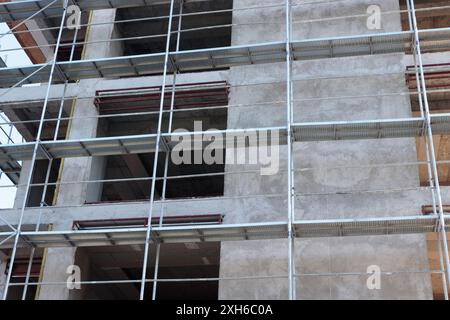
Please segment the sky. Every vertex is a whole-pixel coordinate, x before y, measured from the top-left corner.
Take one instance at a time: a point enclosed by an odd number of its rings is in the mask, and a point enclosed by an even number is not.
[[[23,50],[5,51],[3,50],[8,50],[16,48],[20,48],[20,44],[17,41],[14,35],[3,35],[11,29],[4,23],[0,23],[0,58],[6,63],[7,67],[25,66],[33,64]],[[16,189],[6,175],[1,173],[0,182],[0,209],[11,208],[13,207]],[[5,132],[9,135],[11,128],[9,125],[0,125],[1,128],[0,133],[0,143],[5,145],[8,141],[8,138]],[[15,144],[22,142],[22,138],[17,130],[13,128],[11,137]],[[4,123],[6,121],[0,116],[0,123]],[[7,119],[5,115],[0,112],[3,117]],[[13,143],[10,140],[9,143]]]

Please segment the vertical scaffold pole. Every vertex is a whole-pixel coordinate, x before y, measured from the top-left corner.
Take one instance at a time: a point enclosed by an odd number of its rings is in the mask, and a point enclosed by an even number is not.
[[[423,135],[425,150],[426,148],[426,160],[428,180],[431,192],[433,212],[434,216],[438,216],[438,212],[435,192],[436,188],[435,187],[431,164],[430,153],[427,136],[426,134]],[[437,241],[437,245],[439,257],[439,261],[441,276],[442,287],[444,291],[445,300],[448,300],[448,293],[444,262],[442,252],[442,248],[440,240],[440,236],[439,223],[436,224]],[[416,46],[414,46],[413,53],[415,72],[418,95],[419,105],[422,118],[425,118],[425,107],[424,107],[422,91],[421,80],[417,58]],[[411,8],[409,1],[407,1],[407,8],[410,31],[414,32],[415,28],[414,26]]]
[[[413,23],[414,37],[416,52],[420,74],[421,87],[424,107],[424,112],[427,134],[428,148],[431,159],[431,165],[434,178],[434,189],[437,202],[440,230],[442,238],[447,276],[447,280],[450,280],[450,260],[448,248],[446,231],[444,210],[443,209],[442,195],[440,187],[436,156],[434,145],[434,140],[429,106],[428,102],[427,89],[425,78],[421,48],[421,43],[415,7],[414,0],[409,0],[412,21]],[[437,241],[440,241],[439,236]]]
[[[293,146],[292,117],[293,113],[292,102],[292,58],[291,38],[292,34],[291,23],[291,4],[290,0],[286,0],[285,6],[286,24],[286,76],[287,96],[286,94],[287,131],[288,173],[288,247],[288,288],[289,300],[295,300],[295,252],[295,237],[293,228],[294,212],[294,197],[295,195],[293,169]]]
[[[168,168],[169,168],[170,153],[167,151],[165,159],[164,176],[162,194],[162,202],[161,209],[160,213],[159,226],[162,227],[166,208],[165,204],[167,189]],[[173,121],[173,113],[175,105],[175,101],[177,78],[177,72],[178,71],[174,70],[172,85],[171,96],[170,110],[168,132],[170,134],[172,133]],[[161,245],[158,241],[156,251],[156,255],[155,268],[153,282],[153,289],[152,300],[156,300],[158,281],[159,268],[161,248]],[[180,0],[180,4],[178,24],[177,38],[176,43],[176,52],[179,52],[182,21],[183,12],[184,0]]]
[[[167,38],[164,65],[163,77],[161,90],[160,111],[159,113],[158,128],[155,149],[155,156],[153,166],[153,171],[150,200],[150,205],[148,217],[147,229],[145,243],[143,267],[141,281],[140,300],[144,300],[145,296],[146,279],[147,271],[152,228],[152,222],[154,205],[156,188],[156,183],[158,164],[158,159],[160,150],[160,146],[162,138],[162,127],[164,108],[165,95],[166,87],[166,83],[170,53],[170,46],[173,16],[174,6],[174,0],[171,0],[170,5]]]

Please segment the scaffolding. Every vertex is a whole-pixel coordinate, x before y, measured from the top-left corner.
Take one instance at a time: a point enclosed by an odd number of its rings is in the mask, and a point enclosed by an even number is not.
[[[207,12],[183,12],[185,0],[158,1],[104,0],[24,0],[0,3],[0,22],[22,21],[10,33],[21,33],[18,27],[33,19],[57,19],[57,26],[33,31],[57,32],[56,43],[48,45],[54,52],[53,58],[47,62],[21,67],[7,67],[0,69],[0,97],[8,96],[14,89],[26,84],[46,83],[44,100],[29,101],[42,110],[38,120],[16,121],[2,120],[1,126],[36,125],[37,130],[33,141],[14,143],[8,135],[8,143],[0,145],[0,171],[7,175],[17,187],[25,188],[23,203],[14,215],[0,214],[0,249],[12,250],[2,299],[7,299],[9,287],[24,286],[23,299],[27,296],[27,287],[67,285],[63,283],[32,282],[30,278],[37,249],[70,247],[75,248],[132,245],[145,245],[141,280],[81,281],[83,285],[135,283],[140,285],[140,300],[145,298],[147,284],[152,284],[152,298],[157,299],[158,282],[189,282],[193,279],[159,279],[158,274],[161,244],[267,240],[284,239],[287,243],[288,271],[286,275],[236,277],[231,279],[287,279],[289,300],[297,299],[296,283],[302,275],[296,272],[295,245],[297,239],[436,233],[440,270],[411,270],[441,275],[444,296],[448,299],[448,282],[450,278],[450,261],[446,231],[450,218],[446,213],[440,182],[438,166],[449,162],[437,160],[434,139],[435,134],[450,134],[450,114],[431,112],[428,99],[430,89],[426,84],[428,67],[423,63],[423,53],[450,50],[450,28],[420,29],[417,20],[418,12],[443,8],[415,9],[414,0],[406,0],[407,9],[383,14],[406,14],[410,25],[407,31],[299,40],[293,37],[293,27],[302,21],[293,20],[293,10],[305,4],[287,0],[283,3],[218,10],[214,13],[229,13],[267,8],[282,10],[285,41],[271,41],[253,44],[190,50],[180,50],[181,39],[184,33],[235,27],[235,23],[183,30],[183,17],[194,16],[200,18]],[[312,169],[296,167],[294,145],[311,142],[378,139],[394,139],[398,138],[423,138],[426,151],[426,162],[384,164],[383,167],[426,166],[429,186],[416,189],[421,192],[430,192],[431,214],[404,215],[369,218],[316,219],[308,220],[298,219],[295,213],[296,199],[313,195],[295,191],[296,174]],[[278,144],[287,149],[286,188],[278,194],[242,195],[242,198],[273,197],[287,202],[287,209],[282,220],[235,224],[194,222],[178,225],[164,223],[170,202],[167,198],[167,185],[169,180],[254,173],[259,170],[172,176],[168,176],[169,156],[180,137],[194,139],[209,134],[225,137],[221,144],[226,145],[226,137],[230,135],[244,141],[251,131],[258,138],[262,133],[279,134]],[[370,56],[390,53],[404,53],[413,56],[414,66],[408,68],[409,81],[416,82],[415,91],[405,95],[418,97],[420,114],[406,118],[378,119],[349,121],[300,122],[294,113],[294,105],[333,97],[322,98],[296,99],[293,84],[297,81],[320,79],[310,77],[302,78],[292,70],[295,62],[337,58]],[[214,101],[203,106],[196,103],[177,109],[177,93],[188,89],[177,81],[181,73],[223,70],[227,68],[285,62],[285,78],[282,82],[287,93],[284,100],[267,103],[285,106],[286,119],[281,126],[178,133],[174,131],[174,116],[179,113],[201,110],[229,110],[252,106]],[[150,183],[146,223],[133,227],[127,226],[50,231],[42,220],[50,206],[45,200],[47,188],[76,184],[123,183],[129,181],[145,181]],[[103,42],[77,41],[77,31],[71,43],[62,43],[69,6],[76,5],[84,12],[100,9],[149,6],[161,3],[169,4],[169,12],[165,16],[140,18],[132,21],[161,20],[168,21],[166,34],[114,39],[105,42],[113,42],[161,38],[165,46],[164,52],[103,58],[73,60],[75,47]],[[53,163],[60,159],[139,154],[154,153],[152,172],[149,178],[106,179],[49,182]],[[80,139],[58,138],[62,124],[77,120],[99,120],[132,116],[155,116],[157,125],[153,133]],[[150,96],[156,99],[151,107],[101,114],[81,119],[71,115],[64,116],[64,106],[76,100],[95,99],[98,109],[105,99],[136,102],[135,96],[146,99]],[[95,96],[78,96],[69,87],[81,79],[142,77],[143,87],[130,90],[97,90]],[[24,283],[12,283],[12,277],[18,249],[31,249]],[[197,90],[209,90],[218,86],[218,95],[241,86],[218,81],[187,85]],[[44,183],[33,182],[33,175],[38,160],[45,160],[49,162]],[[43,189],[39,208],[29,208],[27,204],[33,186]],[[19,185],[21,163],[28,160],[31,167],[24,185]],[[151,244],[156,244],[156,259],[153,276],[148,275]],[[43,139],[43,130],[50,124],[56,127],[54,137]],[[58,61],[58,53],[65,48],[71,52],[69,61]],[[402,191],[402,189],[348,191],[355,193],[374,192],[385,193]],[[227,277],[195,279],[205,282],[231,280]],[[439,72],[448,73],[449,64],[439,66]],[[51,107],[57,110],[57,117],[47,116]],[[157,182],[162,182],[162,194],[157,197]],[[161,82],[154,87],[152,81],[145,83],[150,78]],[[97,24],[89,22],[81,27],[88,28]],[[128,23],[131,21],[115,21],[110,24]],[[18,48],[22,50],[35,48],[31,46]],[[347,19],[355,15],[334,18]],[[18,216],[18,222],[9,218]],[[159,168],[165,172],[160,177]],[[406,93],[391,93],[387,96]],[[181,206],[184,200],[177,200]]]

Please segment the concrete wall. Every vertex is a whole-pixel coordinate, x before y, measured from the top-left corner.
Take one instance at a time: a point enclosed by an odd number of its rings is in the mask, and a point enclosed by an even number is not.
[[[294,143],[295,174],[296,197],[295,202],[295,219],[321,219],[419,214],[422,202],[403,202],[401,193],[387,190],[413,188],[420,186],[417,166],[387,167],[382,164],[418,161],[414,139],[394,139],[388,140]],[[369,290],[366,285],[368,266],[377,265],[382,271],[401,272],[428,269],[427,252],[424,236],[366,237],[304,240],[296,241],[295,257],[297,278],[296,287],[298,299],[432,299],[430,275],[426,274],[400,273],[382,277],[382,290]],[[401,118],[410,117],[411,107],[407,96],[382,97],[378,94],[406,92],[404,77],[404,56],[398,54],[297,62],[293,62],[294,96],[294,122]],[[284,278],[254,280],[220,281],[220,299],[286,299],[288,295],[287,266],[287,241],[274,241],[223,243],[221,254],[221,277],[280,276]],[[251,66],[232,68],[230,74],[231,84],[240,86],[231,90],[231,101],[255,106],[229,111],[229,128],[247,128],[286,125],[285,101],[286,97],[286,64],[271,64],[263,67]],[[383,15],[381,30],[367,30],[366,18],[331,19],[327,21],[304,21],[320,18],[365,14],[369,5],[378,4],[384,10],[399,10],[398,0],[360,1],[354,0],[296,6],[293,10],[294,21],[293,34],[294,40],[395,31],[401,31],[400,15]],[[284,193],[284,197],[277,200],[261,199],[252,203],[240,203],[239,209],[226,216],[226,223],[275,220],[287,220],[287,178],[284,172],[272,177],[262,177],[258,175],[227,176],[225,185],[226,195]],[[234,13],[234,23],[249,23],[233,28],[233,41],[235,45],[285,39],[284,14],[284,8],[269,8],[254,12],[238,11]],[[235,8],[257,5],[261,1],[235,0]],[[281,149],[281,169],[287,170],[287,150]],[[248,169],[248,166],[227,166],[228,172]],[[269,0],[263,4],[281,4],[285,1]],[[349,276],[342,273],[363,273],[363,275]],[[349,96],[369,96],[358,98],[344,98]],[[273,101],[261,106],[256,103]],[[373,192],[381,189],[388,192],[384,193]]]

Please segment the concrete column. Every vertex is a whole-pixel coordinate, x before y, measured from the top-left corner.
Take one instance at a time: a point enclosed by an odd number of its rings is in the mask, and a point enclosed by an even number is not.
[[[60,177],[61,185],[57,197],[57,205],[61,206],[74,205],[83,205],[86,201],[88,197],[87,192],[89,184],[63,184],[76,181],[85,181],[89,180],[91,175],[94,159],[95,158],[86,157],[82,158],[64,159],[62,172]],[[97,136],[97,132],[98,118],[86,118],[89,117],[94,117],[98,115],[97,111],[91,99],[83,99],[76,102],[73,112],[73,119],[71,123],[68,139],[74,139],[93,138]]]
[[[4,286],[6,282],[6,278],[7,278],[6,274],[5,274],[7,266],[7,256],[0,252],[0,296],[3,296],[4,288],[5,290]]]
[[[68,267],[75,264],[75,260],[76,248],[51,248],[47,249],[45,263],[41,281],[43,282],[66,283],[69,276],[66,272]],[[37,299],[40,300],[69,300],[70,295],[70,291],[67,287],[67,285],[61,284],[56,285],[41,285],[38,290]]]
[[[101,42],[87,44],[85,48],[84,55],[84,59],[91,59],[107,57],[121,56],[123,53],[122,41],[114,41],[110,43],[102,41],[118,38],[120,38],[114,24],[110,24],[103,24],[91,26],[88,31],[88,38],[87,42],[94,42],[99,41]],[[103,10],[97,10],[92,12],[91,19],[91,24],[113,22],[115,19],[117,9],[105,9]]]
[[[107,162],[105,157],[95,157],[91,159],[91,168],[89,177],[89,181],[96,181],[104,179],[105,175],[106,166]],[[101,201],[102,194],[103,188],[104,183],[91,183],[87,186],[86,195],[86,203],[93,203]]]
[[[68,267],[72,265],[75,265],[80,268],[80,281],[88,281],[92,280],[91,275],[91,261],[85,250],[78,248],[69,248],[71,249],[62,248],[60,249],[49,249],[47,253],[47,258],[46,267],[44,270],[43,278],[48,280],[50,282],[59,282],[64,283],[59,285],[42,285],[38,293],[38,300],[83,300],[90,296],[90,299],[96,299],[89,289],[94,287],[90,285],[81,285],[81,289],[69,289],[66,282],[71,275],[66,272]]]
[[[23,161],[22,166],[19,182],[20,187],[17,188],[16,196],[15,198],[14,205],[14,209],[20,209],[22,208],[25,195],[26,191],[26,184],[30,173],[31,165],[31,161]]]
[[[90,259],[85,250],[81,249],[78,249],[75,256],[75,261],[76,265],[80,268],[81,272],[81,281],[86,281],[93,280],[90,278],[91,270]],[[70,290],[69,296],[69,300],[85,300],[89,292],[89,288],[92,288],[92,286],[86,285],[82,285],[80,289],[74,290]]]
[[[53,38],[53,37],[50,31],[42,31],[38,29],[44,29],[49,27],[45,22],[37,20],[31,20],[26,22],[26,26],[28,30],[32,30],[29,34],[34,40],[39,48],[38,50],[41,52],[42,57],[38,60],[36,57],[32,57],[33,63],[43,63],[49,61],[53,58],[54,54],[53,48],[50,44],[48,40]]]

